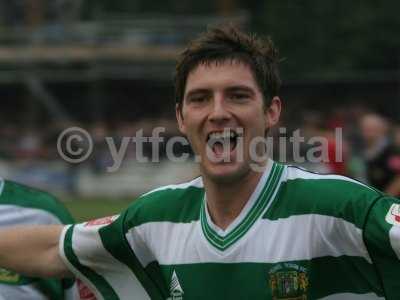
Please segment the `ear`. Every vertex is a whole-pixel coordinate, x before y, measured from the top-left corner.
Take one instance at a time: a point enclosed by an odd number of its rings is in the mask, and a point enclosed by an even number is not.
[[[278,123],[280,118],[281,110],[281,101],[279,97],[275,96],[271,101],[270,105],[266,108],[265,113],[266,129],[268,129],[272,127]]]
[[[182,106],[177,103],[175,109],[176,117],[178,124],[179,131],[183,134],[186,135],[186,128],[184,120],[182,113]]]

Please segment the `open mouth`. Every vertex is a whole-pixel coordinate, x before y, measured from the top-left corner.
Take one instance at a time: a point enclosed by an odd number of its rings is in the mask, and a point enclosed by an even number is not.
[[[217,157],[230,153],[235,150],[238,143],[239,134],[236,130],[232,129],[225,129],[224,131],[216,132],[211,132],[207,137],[207,145]]]

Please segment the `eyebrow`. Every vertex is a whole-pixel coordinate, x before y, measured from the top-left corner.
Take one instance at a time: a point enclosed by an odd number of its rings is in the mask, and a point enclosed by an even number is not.
[[[236,86],[228,87],[226,90],[226,91],[231,92],[248,92],[254,95],[255,93],[254,89],[248,86],[244,85],[234,85]]]
[[[248,92],[254,95],[255,93],[254,89],[248,86],[244,85],[232,85],[234,86],[230,86],[225,89],[224,88],[224,92]],[[185,98],[189,97],[193,95],[200,94],[206,94],[211,92],[211,89],[203,88],[197,88],[192,90],[191,90],[184,96]]]

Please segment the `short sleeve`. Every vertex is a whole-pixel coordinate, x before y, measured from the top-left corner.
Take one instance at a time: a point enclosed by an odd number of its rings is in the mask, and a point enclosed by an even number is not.
[[[364,228],[364,237],[366,245],[377,272],[381,279],[386,299],[400,299],[400,199],[385,196],[378,199],[372,206],[366,220]]]
[[[163,299],[157,286],[148,275],[136,256],[126,239],[124,228],[124,220],[125,214],[118,216],[112,216],[80,224],[66,226],[64,229],[60,239],[60,255],[69,269],[91,289],[95,295],[97,299],[118,299],[122,300],[135,299]]]

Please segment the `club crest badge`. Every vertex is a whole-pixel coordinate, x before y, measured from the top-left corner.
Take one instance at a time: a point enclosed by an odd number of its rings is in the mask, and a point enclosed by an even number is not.
[[[388,223],[395,226],[400,226],[400,204],[393,204],[390,208],[387,214],[385,219],[387,223]]]
[[[272,297],[273,300],[307,300],[307,293],[309,285],[309,282],[307,273],[307,269],[299,265],[292,263],[280,263],[272,268],[269,273],[269,285],[271,289]]]

